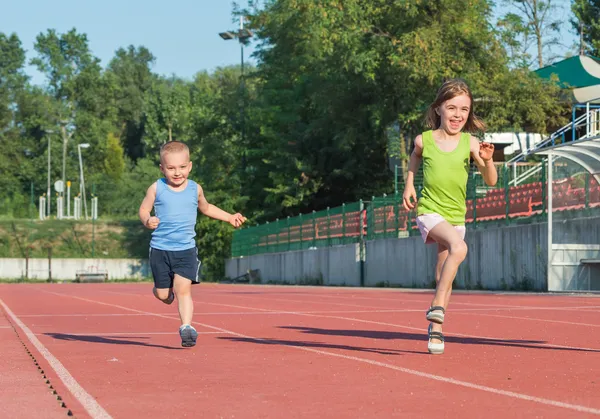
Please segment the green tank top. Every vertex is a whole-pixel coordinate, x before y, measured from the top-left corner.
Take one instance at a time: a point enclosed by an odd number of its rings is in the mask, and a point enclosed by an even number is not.
[[[424,179],[422,194],[418,202],[417,215],[436,213],[440,215],[452,225],[464,225],[466,210],[466,187],[469,173],[470,151],[470,135],[462,132],[458,145],[453,151],[447,152],[440,150],[433,137],[432,130],[422,133],[423,145],[423,151],[422,156]]]

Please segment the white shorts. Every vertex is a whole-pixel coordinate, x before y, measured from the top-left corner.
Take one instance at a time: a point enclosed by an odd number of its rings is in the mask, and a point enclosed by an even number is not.
[[[416,218],[417,225],[420,231],[425,244],[436,243],[433,239],[429,238],[429,233],[436,225],[446,220],[442,216],[436,213],[432,213],[430,214],[425,214],[421,215]],[[466,229],[464,225],[456,225],[452,227],[454,227],[459,234],[463,241],[466,233]]]

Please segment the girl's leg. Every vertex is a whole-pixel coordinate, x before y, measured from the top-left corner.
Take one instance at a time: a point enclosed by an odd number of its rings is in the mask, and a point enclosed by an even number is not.
[[[467,256],[467,245],[458,232],[452,225],[445,221],[438,224],[429,232],[429,236],[439,244],[438,251],[438,263],[436,267],[436,282],[437,280],[436,293],[430,306],[441,306],[446,309],[448,305],[452,289],[452,284],[455,278],[458,268]],[[446,248],[446,252],[440,252],[442,248]],[[445,253],[445,259],[442,263],[441,260]],[[438,268],[439,270],[439,280],[437,277]]]
[[[448,257],[448,249],[443,245],[438,243],[437,259],[435,277],[436,283],[436,287],[439,282],[441,277],[441,273],[442,269],[447,257]]]
[[[437,259],[435,276],[436,282],[436,290],[440,281],[442,269],[447,258],[449,253],[447,248],[443,245],[438,243]],[[432,323],[432,331],[442,332],[442,324]],[[441,340],[433,338],[430,340],[434,343],[441,343]]]

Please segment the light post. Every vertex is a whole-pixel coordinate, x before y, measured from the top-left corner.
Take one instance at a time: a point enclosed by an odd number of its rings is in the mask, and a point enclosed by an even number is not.
[[[241,99],[241,106],[240,110],[241,120],[241,129],[242,149],[246,147],[245,140],[245,92],[244,69],[244,44],[245,46],[253,35],[252,31],[244,28],[244,18],[240,16],[240,26],[238,31],[228,31],[219,33],[220,37],[225,40],[232,40],[237,38],[240,44],[241,52],[241,77],[240,81]],[[242,157],[242,169],[245,170],[245,151]]]
[[[48,146],[47,155],[48,153],[47,172],[47,217],[50,217],[51,209],[51,139],[50,134],[55,133],[51,130],[45,130],[45,132],[48,142],[47,148]]]
[[[88,219],[87,208],[87,203],[85,193],[85,188],[83,168],[82,157],[81,152],[81,148],[86,148],[90,147],[90,143],[83,143],[78,145],[78,151],[80,171],[80,195],[82,195],[84,203],[85,218]]]

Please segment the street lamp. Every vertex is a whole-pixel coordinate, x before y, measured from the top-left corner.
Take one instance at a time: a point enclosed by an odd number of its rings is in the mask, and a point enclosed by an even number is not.
[[[48,157],[47,180],[47,217],[50,217],[51,209],[51,139],[50,134],[56,133],[52,130],[44,130],[48,141]]]
[[[227,31],[219,33],[219,36],[225,41],[232,40],[237,38],[240,44],[241,52],[241,96],[242,96],[240,113],[241,117],[241,129],[242,147],[245,148],[245,95],[244,66],[244,45],[247,45],[250,39],[253,35],[252,31],[244,28],[244,18],[240,16],[240,26],[238,31]],[[243,169],[245,169],[245,152],[243,155]]]
[[[83,168],[81,150],[81,148],[86,148],[90,147],[90,143],[83,143],[78,145],[78,151],[80,171],[80,195],[82,195],[84,202],[84,208],[86,221],[88,219],[87,208],[87,203],[85,193],[85,188]]]

